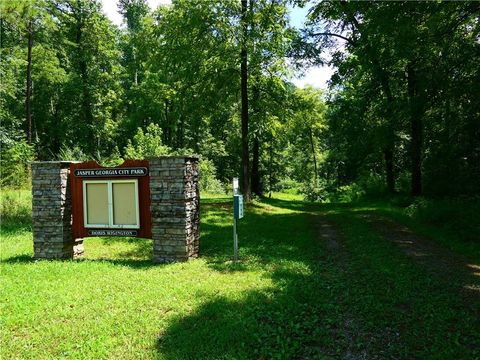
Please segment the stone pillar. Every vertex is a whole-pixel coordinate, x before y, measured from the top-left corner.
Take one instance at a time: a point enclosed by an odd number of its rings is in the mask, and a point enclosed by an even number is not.
[[[167,262],[182,261],[197,257],[199,252],[199,200],[198,173],[199,161],[198,157],[161,157],[149,159],[150,187],[152,223],[153,255],[153,261],[161,263]]]
[[[57,162],[32,162],[32,215],[34,250],[34,257],[37,259],[66,259],[75,257],[83,254],[83,243],[82,239],[75,241],[72,236],[72,214],[71,210],[72,206],[69,176],[70,171],[69,168],[71,162],[63,161]]]

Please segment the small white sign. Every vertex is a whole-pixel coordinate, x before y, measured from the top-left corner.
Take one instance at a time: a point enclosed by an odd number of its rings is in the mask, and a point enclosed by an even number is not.
[[[235,195],[239,194],[239,183],[238,178],[233,178],[233,194]]]

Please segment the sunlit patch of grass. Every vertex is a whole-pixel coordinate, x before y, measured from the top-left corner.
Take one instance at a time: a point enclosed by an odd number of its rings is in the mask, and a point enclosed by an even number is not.
[[[211,198],[218,199],[229,199],[233,196],[231,194],[219,193],[212,193],[206,192],[202,192],[200,193],[201,199],[213,199]]]
[[[152,258],[153,247],[152,240],[148,239],[134,238],[108,237],[103,238],[101,237],[84,238],[84,247],[86,250],[84,257],[86,259],[131,259],[146,260]]]
[[[281,200],[290,201],[303,201],[304,198],[302,194],[291,193],[277,192],[273,192],[272,194],[272,198]]]

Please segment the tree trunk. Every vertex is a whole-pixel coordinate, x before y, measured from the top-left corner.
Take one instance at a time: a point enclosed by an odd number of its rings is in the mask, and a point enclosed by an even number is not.
[[[93,129],[93,116],[91,104],[89,84],[88,65],[85,57],[83,43],[83,39],[84,22],[81,14],[79,14],[77,19],[76,38],[76,43],[78,50],[79,63],[78,64],[81,81],[82,95],[82,100],[81,104],[82,108],[82,114],[84,125],[87,130],[84,136],[86,136],[85,142],[89,145],[90,150],[92,153],[97,145],[95,137],[95,133]]]
[[[270,144],[269,155],[270,160],[269,163],[269,198],[273,197],[272,196],[273,180],[273,168],[272,170],[273,164],[273,136]]]
[[[254,139],[253,148],[252,171],[251,176],[251,180],[252,192],[260,197],[262,194],[261,184],[260,180],[259,161],[259,155],[260,149],[259,140],[257,136],[255,136]]]
[[[138,84],[138,73],[137,69],[138,69],[136,56],[135,52],[135,48],[134,47],[132,51],[133,55],[133,63],[135,68],[134,71],[134,83],[136,87]]]
[[[385,177],[387,189],[390,194],[394,194],[395,190],[394,157],[395,143],[394,126],[391,124],[394,120],[394,98],[392,94],[388,75],[385,69],[382,67],[377,58],[373,57],[372,63],[375,68],[387,101],[386,104],[386,123],[387,133],[386,144],[383,150],[385,162]]]
[[[249,121],[249,117],[248,110],[249,112],[248,97],[248,79],[247,56],[247,38],[248,34],[247,13],[247,0],[242,0],[241,4],[242,6],[241,18],[242,34],[242,41],[240,59],[241,57],[241,112],[242,134],[242,183],[244,199],[247,203],[250,199],[250,188],[249,165],[248,129]]]
[[[387,70],[381,65],[377,53],[367,41],[367,50],[369,61],[373,66],[387,100],[387,111],[386,118],[388,135],[386,146],[384,150],[385,164],[385,175],[387,188],[390,193],[394,193],[395,189],[395,176],[393,162],[395,149],[394,130],[392,124],[394,117],[394,98],[390,86],[389,78]],[[362,33],[362,37],[366,36],[361,27],[354,14],[347,12],[352,26]],[[346,2],[339,3],[344,7],[346,6]]]
[[[310,126],[309,133],[310,141],[311,145],[312,155],[314,167],[314,174],[315,188],[318,184],[318,169],[316,155],[314,143],[312,128]]]
[[[253,84],[251,103],[250,101],[253,116],[254,124],[256,124],[257,131],[254,133],[253,146],[252,162],[251,177],[251,192],[260,197],[262,194],[261,182],[259,166],[260,146],[259,137],[260,117],[259,105],[260,97],[260,90],[258,85],[257,85],[259,81],[257,75],[254,78],[254,86]],[[252,6],[252,2],[250,2],[250,6]]]
[[[418,196],[422,195],[422,169],[421,171],[422,155],[423,129],[423,121],[422,116],[423,108],[418,89],[417,75],[413,66],[410,63],[407,67],[407,85],[410,110],[411,124],[411,194],[414,196]]]
[[[25,112],[26,112],[26,124],[27,138],[28,144],[32,144],[32,119],[31,108],[32,86],[32,59],[33,37],[33,21],[31,18],[28,23],[27,32],[28,39],[27,52],[27,62],[26,85]]]
[[[4,36],[3,38],[4,30],[4,21],[3,17],[0,17],[0,49],[3,49],[4,47]]]
[[[386,95],[387,101],[387,120],[386,118],[387,126],[387,144],[385,150],[384,148],[385,165],[386,183],[388,192],[392,195],[395,191],[395,183],[394,162],[395,138],[394,132],[394,128],[392,124],[394,117],[394,99],[390,89],[388,78],[387,74],[383,68],[379,67],[381,72],[381,79],[382,87]]]
[[[394,176],[393,157],[393,151],[389,148],[388,148],[384,150],[385,168],[387,189],[390,194],[393,194],[395,191],[395,180]]]

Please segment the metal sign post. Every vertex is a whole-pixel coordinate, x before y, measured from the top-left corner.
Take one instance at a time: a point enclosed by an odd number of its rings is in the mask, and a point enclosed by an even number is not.
[[[234,203],[234,207],[233,226],[233,230],[234,258],[234,259],[235,264],[238,260],[238,245],[237,224],[237,220],[235,214],[235,200]],[[239,189],[239,183],[238,178],[233,178],[233,190],[234,200],[237,193],[238,195]]]
[[[234,218],[233,230],[234,244],[234,262],[236,263],[238,260],[238,236],[236,226],[237,228],[237,221],[235,217]]]
[[[243,218],[243,196],[239,193],[238,178],[233,178],[233,191],[234,201],[233,232],[234,254],[234,262],[236,263],[238,260],[238,243],[237,224],[237,220]]]

